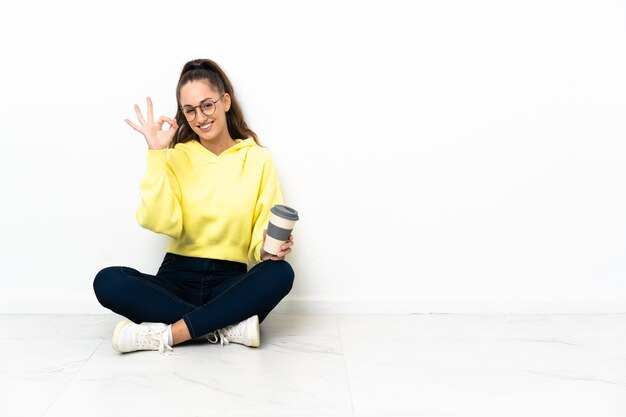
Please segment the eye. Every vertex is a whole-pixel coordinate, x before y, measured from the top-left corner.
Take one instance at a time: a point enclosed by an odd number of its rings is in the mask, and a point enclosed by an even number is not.
[[[185,108],[184,111],[186,114],[190,114],[194,113],[194,109],[190,108]]]
[[[204,111],[211,110],[213,108],[214,104],[211,102],[206,102],[208,103],[204,103],[201,105],[201,109]]]

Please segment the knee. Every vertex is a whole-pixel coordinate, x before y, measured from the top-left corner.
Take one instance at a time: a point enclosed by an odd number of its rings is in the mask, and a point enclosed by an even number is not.
[[[117,292],[116,287],[119,287],[119,267],[108,267],[99,271],[96,275],[93,282],[93,288],[98,301],[105,307],[109,305],[113,297]]]
[[[272,274],[272,279],[279,281],[287,294],[291,290],[295,277],[295,273],[292,267],[288,262],[284,260],[278,261],[270,261],[274,270]]]

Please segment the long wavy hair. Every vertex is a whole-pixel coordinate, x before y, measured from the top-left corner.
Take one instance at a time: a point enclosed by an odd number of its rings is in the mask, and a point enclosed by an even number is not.
[[[224,72],[216,62],[208,59],[196,59],[188,62],[184,65],[176,88],[177,111],[176,118],[179,128],[170,145],[173,148],[178,143],[183,143],[193,140],[199,141],[199,137],[191,128],[183,112],[180,101],[180,92],[182,87],[188,83],[194,81],[205,81],[214,89],[218,91],[220,95],[228,93],[231,99],[231,104],[230,108],[226,114],[228,132],[233,139],[238,138],[244,139],[251,136],[257,144],[261,147],[256,133],[249,128],[244,118],[242,110],[236,98],[232,84]]]

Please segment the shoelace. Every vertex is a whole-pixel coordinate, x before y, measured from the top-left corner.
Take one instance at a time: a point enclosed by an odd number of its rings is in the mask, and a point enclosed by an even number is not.
[[[143,327],[142,330],[143,334],[138,339],[137,348],[144,350],[152,350],[153,347],[158,347],[158,351],[162,354],[173,352],[173,348],[162,340],[162,335],[165,330],[163,329],[157,329],[153,327]]]
[[[219,339],[221,346],[228,345],[230,340],[237,340],[241,338],[240,329],[240,324],[236,324],[238,325],[233,325],[217,330],[206,335],[207,340],[212,343],[217,343]],[[210,336],[214,336],[214,340],[211,340]]]
[[[220,329],[213,332],[206,334],[206,339],[211,343],[218,343],[218,340],[223,348],[224,344],[228,345],[230,343],[224,331],[224,329]],[[211,336],[213,336],[214,340],[211,339]]]
[[[173,354],[173,348],[169,345],[168,344],[161,341],[159,341],[159,351],[161,354],[165,354],[169,355]],[[167,354],[166,352],[167,350]]]

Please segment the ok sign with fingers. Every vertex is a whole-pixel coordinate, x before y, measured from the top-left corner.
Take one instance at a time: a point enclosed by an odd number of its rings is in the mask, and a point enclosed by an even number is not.
[[[136,114],[141,126],[139,126],[127,119],[124,120],[128,124],[135,130],[143,134],[150,149],[163,149],[168,147],[172,141],[178,126],[175,118],[172,119],[166,116],[162,116],[155,122],[153,115],[153,105],[150,97],[147,97],[147,122],[144,118],[138,105],[134,105]],[[167,130],[163,130],[163,123],[168,123],[170,127]]]

